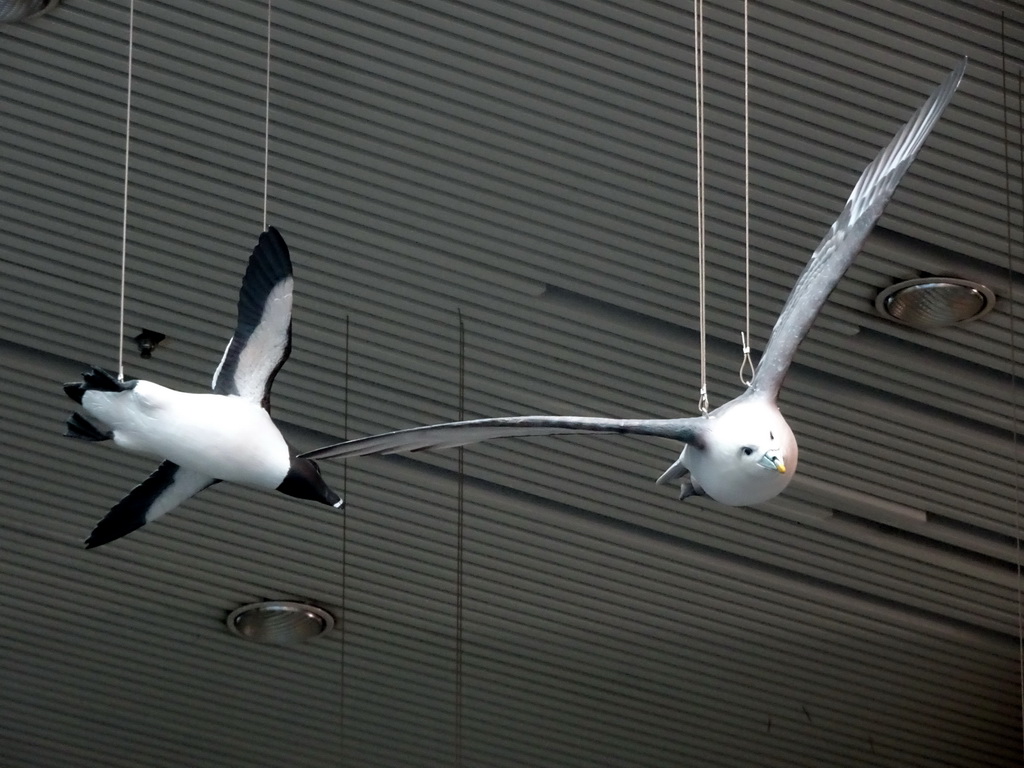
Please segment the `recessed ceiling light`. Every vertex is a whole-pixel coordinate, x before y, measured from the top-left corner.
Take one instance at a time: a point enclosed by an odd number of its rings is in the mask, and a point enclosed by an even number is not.
[[[58,4],[60,0],[0,0],[0,23],[15,23],[49,11]]]
[[[309,604],[287,601],[264,601],[241,606],[230,613],[226,620],[227,627],[236,635],[257,642],[279,645],[289,645],[307,641],[329,632],[334,627],[334,618],[327,611]]]
[[[986,286],[967,280],[943,277],[929,277],[905,281],[889,287],[878,294],[874,305],[883,316],[919,329],[930,329],[956,325],[980,318],[995,306],[995,295]]]

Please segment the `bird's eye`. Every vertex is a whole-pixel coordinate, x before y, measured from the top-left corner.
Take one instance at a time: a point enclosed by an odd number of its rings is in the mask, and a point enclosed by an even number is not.
[[[748,446],[743,448],[742,451],[744,455],[749,456],[753,454],[754,453],[754,449],[753,448]]]

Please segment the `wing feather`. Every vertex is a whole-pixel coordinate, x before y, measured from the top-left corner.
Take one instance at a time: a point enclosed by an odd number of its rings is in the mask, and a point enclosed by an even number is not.
[[[239,295],[237,325],[214,375],[211,389],[217,394],[236,395],[258,403],[269,411],[270,393],[274,378],[291,352],[292,270],[288,248],[278,230],[271,226],[262,234],[250,257]]]
[[[922,106],[866,168],[854,188],[843,211],[820,243],[796,282],[773,329],[750,387],[771,399],[776,397],[797,349],[828,297],[859,252],[900,182],[960,84],[968,62],[965,57]]]
[[[86,541],[86,548],[93,548],[120,538],[165,514],[196,494],[218,481],[193,470],[183,468],[171,461],[164,461],[147,479],[134,488],[99,521]]]
[[[673,439],[688,443],[697,443],[706,420],[702,417],[671,419],[616,419],[589,417],[526,416],[522,417],[503,417],[455,422],[406,429],[329,445],[303,454],[303,458],[315,459],[383,454],[455,447],[497,438],[581,434],[623,434],[652,436]]]

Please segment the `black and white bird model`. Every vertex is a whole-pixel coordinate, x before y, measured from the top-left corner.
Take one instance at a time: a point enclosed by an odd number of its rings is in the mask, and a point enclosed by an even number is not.
[[[164,460],[157,470],[110,510],[85,541],[90,549],[126,535],[166,513],[209,486],[222,480],[279,492],[341,508],[343,500],[326,485],[315,462],[307,458],[295,457],[269,414],[270,391],[274,379],[291,351],[292,269],[288,248],[279,232],[272,227],[262,234],[248,262],[239,295],[237,325],[213,377],[211,394],[183,393],[146,380],[123,381],[96,367],[83,375],[83,381],[64,385],[67,395],[81,405],[87,417],[75,412],[67,421],[67,436],[92,441],[112,440],[119,448]]]
[[[501,437],[598,433],[611,433],[662,437],[685,443],[680,457],[658,478],[658,483],[680,482],[680,498],[704,494],[725,505],[742,506],[764,502],[778,495],[790,482],[797,467],[797,443],[777,404],[778,393],[799,345],[830,294],[859,251],[924,142],[957,89],[966,68],[965,58],[867,167],[856,184],[842,212],[818,246],[794,286],[773,329],[757,370],[745,392],[705,416],[667,419],[619,419],[588,417],[534,416],[480,419],[407,429],[330,445],[302,455],[312,459],[391,453],[458,446]]]

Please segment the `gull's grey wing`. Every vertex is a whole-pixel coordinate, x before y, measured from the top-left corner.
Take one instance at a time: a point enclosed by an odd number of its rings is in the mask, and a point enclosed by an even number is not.
[[[289,356],[291,348],[291,316],[293,283],[291,262],[287,246],[276,228],[272,227],[262,234],[250,257],[239,294],[237,325],[213,377],[212,388],[216,394],[237,395],[260,404],[269,411],[270,390],[275,376]]]
[[[707,419],[703,417],[671,419],[616,419],[592,417],[526,416],[482,419],[448,423],[406,429],[334,444],[301,454],[302,458],[316,459],[393,453],[431,449],[449,448],[497,438],[577,434],[581,433],[645,435],[672,439],[699,445]]]
[[[810,258],[808,264],[796,282],[774,327],[750,386],[752,390],[772,399],[776,397],[797,349],[831,292],[859,252],[896,188],[959,85],[967,65],[966,57],[867,167],[855,186],[844,209]]]

